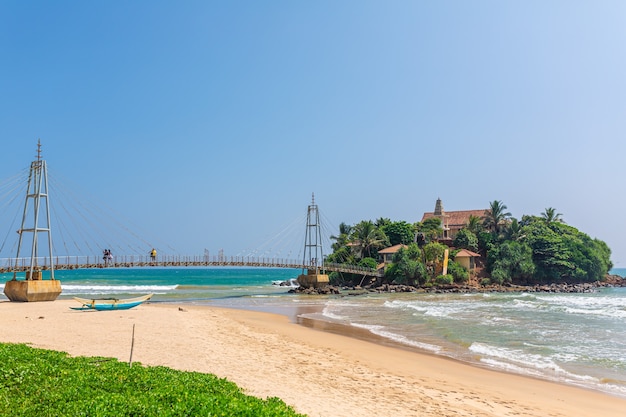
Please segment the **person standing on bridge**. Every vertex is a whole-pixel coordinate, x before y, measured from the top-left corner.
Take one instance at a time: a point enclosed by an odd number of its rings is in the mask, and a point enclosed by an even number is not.
[[[150,253],[151,261],[153,261],[153,263],[156,259],[157,253],[156,249],[152,248],[152,249]]]
[[[112,258],[111,250],[109,249],[105,249],[103,252],[103,258],[105,266],[105,267],[108,266],[109,262],[112,261],[113,256]]]

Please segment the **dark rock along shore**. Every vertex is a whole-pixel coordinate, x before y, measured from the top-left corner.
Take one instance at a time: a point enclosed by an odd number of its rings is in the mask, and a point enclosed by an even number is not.
[[[600,288],[613,287],[626,287],[626,279],[617,275],[607,275],[604,281],[598,281],[591,283],[567,283],[539,284],[526,286],[518,285],[493,285],[485,286],[464,284],[426,287],[419,287],[408,285],[385,284],[377,286],[373,285],[368,286],[340,287],[330,285],[318,288],[306,288],[300,287],[292,289],[288,292],[292,293],[317,295],[326,294],[341,294],[346,291],[350,295],[357,295],[367,293],[397,293],[404,292],[427,293],[469,293],[502,292],[531,292],[554,293],[591,293]]]

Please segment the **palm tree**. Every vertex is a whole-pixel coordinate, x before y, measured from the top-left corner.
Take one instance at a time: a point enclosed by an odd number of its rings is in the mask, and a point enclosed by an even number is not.
[[[336,251],[343,247],[348,243],[349,237],[352,231],[352,226],[347,225],[346,223],[342,222],[339,226],[339,235],[337,236],[331,235],[329,238],[336,241],[332,245],[332,250]]]
[[[354,226],[352,230],[351,239],[350,239],[354,249],[356,250],[361,259],[371,256],[374,251],[385,246],[386,236],[372,221],[362,221]]]
[[[391,223],[391,221],[389,218],[385,218],[381,217],[375,221],[375,226],[381,228]]]
[[[499,236],[503,226],[510,217],[512,216],[510,212],[506,212],[507,206],[500,201],[496,200],[490,203],[490,209],[486,210],[483,217],[483,223],[484,227],[490,230],[497,236]]]
[[[467,221],[466,228],[477,236],[478,236],[481,231],[484,230],[482,222],[480,217],[472,215],[471,214]]]
[[[554,222],[563,222],[561,213],[556,213],[556,209],[551,207],[549,207],[545,209],[545,210],[541,215],[544,220],[547,224]]]
[[[516,241],[520,241],[524,239],[526,235],[522,233],[522,226],[517,219],[513,218],[508,226],[504,230],[504,236],[506,240]]]

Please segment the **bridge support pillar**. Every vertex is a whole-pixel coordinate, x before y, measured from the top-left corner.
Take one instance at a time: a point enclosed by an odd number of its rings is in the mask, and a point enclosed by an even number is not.
[[[307,274],[302,274],[298,276],[297,281],[300,286],[307,288],[318,288],[326,286],[329,284],[329,278],[327,274],[320,274],[315,270],[307,270]]]
[[[61,285],[61,281],[57,280],[42,280],[10,280],[5,283],[4,293],[10,301],[25,302],[48,301],[54,301],[62,293]]]

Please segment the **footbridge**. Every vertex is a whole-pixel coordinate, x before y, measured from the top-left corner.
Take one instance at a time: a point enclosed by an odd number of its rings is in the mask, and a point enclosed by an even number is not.
[[[381,277],[381,272],[374,269],[351,264],[325,263],[319,265],[313,262],[306,262],[290,259],[271,258],[240,256],[204,256],[160,255],[153,259],[148,256],[124,255],[115,257],[107,262],[99,256],[59,256],[53,257],[51,262],[49,257],[40,257],[36,259],[37,269],[47,271],[51,269],[58,270],[90,269],[99,268],[132,268],[149,267],[170,268],[193,267],[242,267],[279,268],[309,270],[319,270],[327,272],[333,272],[346,273],[374,277]],[[0,273],[19,272],[24,272],[30,269],[31,258],[5,258],[0,261]]]
[[[36,160],[32,162],[25,181],[26,191],[23,208],[15,211],[22,214],[21,224],[17,226],[17,213],[13,222],[0,232],[6,232],[5,238],[0,241],[0,273],[13,275],[5,286],[5,293],[11,301],[53,301],[61,292],[61,284],[55,279],[54,270],[65,270],[107,268],[125,268],[242,267],[302,269],[297,281],[304,286],[322,286],[329,283],[328,272],[355,274],[365,277],[381,277],[382,271],[349,264],[325,263],[323,227],[314,194],[307,211],[306,225],[298,225],[298,230],[304,228],[304,242],[301,260],[288,259],[280,256],[225,256],[221,249],[218,256],[209,256],[208,249],[198,256],[168,255],[165,246],[156,245],[131,229],[127,223],[120,222],[105,210],[105,218],[97,216],[103,212],[100,204],[90,210],[83,197],[74,202],[62,197],[56,200],[62,211],[55,211],[55,207],[49,200],[50,195],[56,195],[55,187],[48,187],[48,173],[46,161],[41,158],[41,145],[38,141]],[[4,211],[14,202],[20,200],[13,191],[20,190],[22,183],[17,175],[6,183],[0,183],[0,217],[4,222],[7,217]],[[277,234],[277,242],[270,243],[272,248],[283,242],[289,234],[282,230]],[[14,258],[9,254],[3,255],[10,245],[12,239],[16,249]],[[289,257],[294,246],[290,244],[285,252]],[[75,255],[54,256],[61,251]],[[56,231],[55,241],[53,246],[52,230]],[[81,212],[72,212],[73,208],[82,208]],[[260,248],[258,253],[265,254],[269,252]],[[18,273],[23,274],[24,280],[18,280]],[[303,242],[300,234],[298,241]]]

